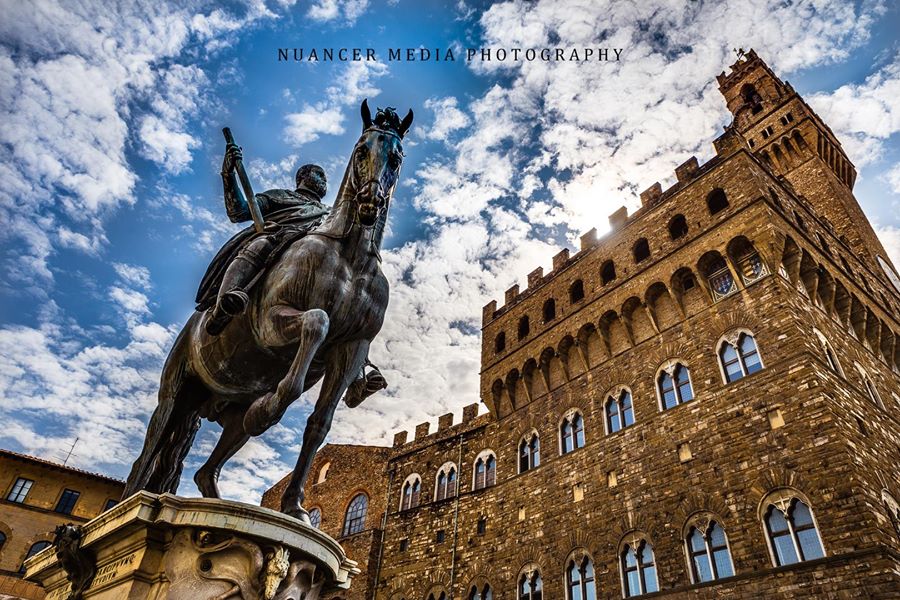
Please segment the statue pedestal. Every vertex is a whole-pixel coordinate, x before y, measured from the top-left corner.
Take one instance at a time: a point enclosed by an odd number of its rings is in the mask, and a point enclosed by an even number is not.
[[[266,508],[227,500],[187,498],[139,492],[81,527],[80,547],[76,553],[56,552],[52,546],[26,561],[26,578],[44,586],[48,600],[64,600],[81,587],[84,599],[111,600],[133,599],[210,600],[214,599],[277,600],[315,600],[323,593],[337,589],[346,589],[359,570],[335,540],[299,520]]]

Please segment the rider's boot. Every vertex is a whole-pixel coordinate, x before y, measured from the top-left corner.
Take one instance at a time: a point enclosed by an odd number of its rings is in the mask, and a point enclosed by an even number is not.
[[[249,295],[244,291],[246,287],[253,279],[264,263],[267,255],[266,251],[271,249],[268,242],[265,238],[257,238],[241,251],[231,263],[224,274],[215,306],[210,309],[210,315],[206,323],[206,332],[212,336],[217,336],[223,331],[234,316],[242,313],[246,308],[249,302]]]
[[[372,364],[367,362],[361,371],[360,376],[350,384],[344,396],[344,402],[349,408],[354,408],[360,405],[366,398],[378,391],[387,388],[387,382],[377,367]],[[371,370],[366,370],[367,366]]]

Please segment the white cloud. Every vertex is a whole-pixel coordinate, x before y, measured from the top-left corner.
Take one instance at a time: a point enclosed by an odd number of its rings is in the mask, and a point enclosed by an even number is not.
[[[451,96],[443,98],[429,98],[424,104],[426,109],[430,109],[435,113],[434,122],[432,126],[424,136],[428,139],[445,141],[451,133],[457,130],[468,126],[470,123],[468,116],[458,108],[458,103],[457,98]]]
[[[344,133],[344,117],[339,108],[319,108],[306,105],[301,112],[286,115],[287,126],[284,131],[284,139],[289,143],[299,146],[316,140],[323,134],[336,135]]]
[[[318,0],[311,5],[307,13],[308,17],[315,21],[326,22],[332,22],[342,18],[343,21],[342,25],[353,25],[358,18],[368,9],[369,0]]]
[[[149,290],[152,286],[151,284],[150,271],[145,267],[137,265],[131,265],[123,263],[113,263],[112,265],[116,273],[125,283],[139,287],[145,290]]]
[[[890,259],[895,266],[900,266],[900,227],[891,225],[881,226],[876,225],[875,230]]]
[[[845,144],[848,155],[858,168],[877,160],[883,151],[883,142],[894,134],[900,132],[900,54],[891,63],[868,77],[863,83],[845,85],[832,92],[813,95],[806,99]]]
[[[900,163],[897,163],[887,171],[883,175],[884,180],[888,183],[893,193],[900,195]]]

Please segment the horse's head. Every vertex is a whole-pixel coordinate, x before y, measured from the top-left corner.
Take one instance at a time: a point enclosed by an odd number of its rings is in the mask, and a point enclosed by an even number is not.
[[[360,223],[365,226],[373,226],[387,207],[397,181],[403,158],[402,138],[412,124],[413,116],[412,110],[401,120],[393,108],[379,109],[373,119],[365,99],[361,106],[361,114],[363,122],[363,131],[354,149],[351,170],[353,187],[356,191],[357,209]]]

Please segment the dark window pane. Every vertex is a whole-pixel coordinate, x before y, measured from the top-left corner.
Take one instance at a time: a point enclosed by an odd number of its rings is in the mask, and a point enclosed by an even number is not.
[[[71,514],[72,511],[80,496],[80,492],[73,490],[65,489],[62,494],[55,508],[55,511],[64,514]]]
[[[618,404],[614,399],[610,398],[607,404],[607,423],[610,434],[616,432],[621,428],[620,425],[618,415]]]
[[[693,399],[693,393],[689,377],[689,370],[685,367],[679,366],[676,371],[676,380],[681,402],[686,402]]]

